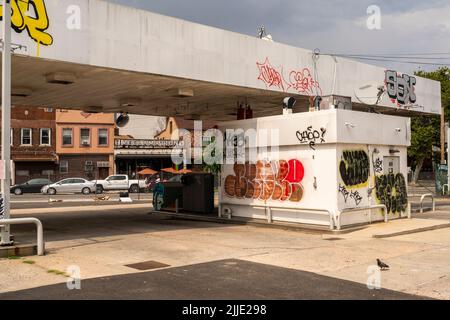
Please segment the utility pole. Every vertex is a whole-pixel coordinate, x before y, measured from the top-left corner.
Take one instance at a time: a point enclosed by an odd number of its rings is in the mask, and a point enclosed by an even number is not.
[[[447,163],[450,164],[450,125],[449,125],[446,130],[447,130],[447,135],[448,139],[447,144]],[[447,166],[447,180],[448,188],[450,188],[450,173],[449,166]],[[450,189],[447,189],[447,193],[446,195],[450,194]]]
[[[1,189],[4,201],[4,208],[3,219],[10,219],[10,192],[11,162],[10,158],[11,152],[10,148],[11,122],[11,13],[10,0],[2,0],[3,8],[2,61],[2,116],[1,144],[2,142],[1,155],[4,166],[4,176],[1,182]],[[0,228],[0,245],[11,245],[10,226],[4,226]]]
[[[445,133],[446,135],[445,128],[445,112],[444,108],[441,108],[440,125],[440,134],[441,154],[441,165],[442,165],[446,164],[445,151],[446,153],[445,146]]]

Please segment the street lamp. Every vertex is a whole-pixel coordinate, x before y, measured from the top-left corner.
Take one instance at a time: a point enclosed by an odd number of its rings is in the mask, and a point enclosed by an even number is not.
[[[10,219],[10,180],[11,174],[10,170],[11,166],[10,159],[10,144],[11,110],[11,11],[10,0],[2,0],[3,10],[2,59],[2,128],[1,141],[2,145],[1,152],[1,156],[3,164],[3,169],[0,174],[1,178],[1,189],[3,197],[4,207],[2,218],[5,219]],[[0,226],[0,245],[4,246],[12,244],[9,225]]]

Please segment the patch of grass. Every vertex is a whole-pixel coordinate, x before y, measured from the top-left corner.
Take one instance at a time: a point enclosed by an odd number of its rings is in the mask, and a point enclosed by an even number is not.
[[[8,256],[7,259],[10,260],[18,260],[22,258],[18,256],[17,256]]]
[[[64,272],[59,270],[53,269],[51,269],[46,272],[48,273],[54,274],[56,275],[60,275],[66,277],[70,277]]]
[[[35,261],[31,260],[24,260],[23,263],[26,264],[32,265],[36,263]]]

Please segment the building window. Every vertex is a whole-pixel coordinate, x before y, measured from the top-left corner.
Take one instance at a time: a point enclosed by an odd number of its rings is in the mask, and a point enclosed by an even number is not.
[[[42,170],[42,173],[40,173],[44,176],[53,176],[54,174],[54,170]]]
[[[171,120],[169,123],[169,133],[172,134],[173,130],[173,124]]]
[[[40,130],[40,145],[50,146],[51,144],[51,129],[45,128],[41,129]]]
[[[108,129],[99,129],[98,132],[98,145],[101,146],[107,146],[108,144]]]
[[[21,145],[24,146],[31,146],[32,144],[32,129],[28,128],[22,128],[21,131]]]
[[[93,161],[85,161],[85,172],[93,172],[94,168],[94,166]]]
[[[59,170],[60,168],[60,173],[65,174],[69,172],[68,165],[68,161],[66,160],[61,160],[60,163]]]
[[[28,176],[30,175],[30,171],[28,170],[17,170],[16,172],[16,176]]]
[[[69,146],[73,145],[73,129],[69,128],[64,128],[62,131],[62,145],[65,146]]]
[[[90,129],[80,129],[80,144],[83,146],[89,146],[90,144]]]

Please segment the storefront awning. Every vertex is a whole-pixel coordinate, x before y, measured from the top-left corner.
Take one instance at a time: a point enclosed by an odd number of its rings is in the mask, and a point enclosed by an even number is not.
[[[29,157],[31,158],[13,158],[12,160],[15,162],[52,162],[56,163],[58,161],[54,158],[33,158]]]
[[[116,159],[154,159],[169,158],[172,156],[169,154],[156,154],[151,155],[147,154],[116,154]]]

